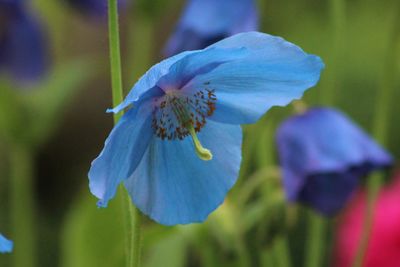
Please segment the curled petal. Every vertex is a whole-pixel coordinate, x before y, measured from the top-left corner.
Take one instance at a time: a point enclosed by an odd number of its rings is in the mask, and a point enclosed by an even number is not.
[[[105,142],[104,149],[96,159],[92,163],[89,173],[89,186],[91,191],[96,197],[100,199],[98,205],[103,207],[107,206],[108,201],[114,196],[118,185],[130,176],[137,166],[146,150],[153,133],[151,126],[152,117],[151,114],[151,108],[150,103],[146,102],[138,107],[132,108],[125,114],[114,128]]]
[[[169,58],[164,60],[150,68],[136,83],[131,90],[122,103],[112,109],[108,109],[107,112],[117,113],[135,102],[139,100],[140,97],[148,91],[155,87],[159,79],[163,76],[168,73],[170,66],[187,55],[193,53],[193,51],[190,52],[185,52]]]
[[[244,48],[230,48],[224,49],[210,48],[210,49],[194,52],[184,57],[180,60],[171,65],[167,74],[161,78],[157,85],[165,91],[180,89],[186,85],[189,81],[198,75],[208,73],[220,65],[238,59],[245,57],[249,52]]]

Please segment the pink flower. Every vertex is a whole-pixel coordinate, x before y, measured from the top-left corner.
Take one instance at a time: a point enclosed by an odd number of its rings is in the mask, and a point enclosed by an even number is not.
[[[393,182],[381,191],[377,200],[375,210],[373,226],[364,262],[363,267],[400,267],[400,172],[398,172]],[[352,201],[338,226],[335,250],[334,267],[351,267],[358,246],[363,225],[366,202],[366,192],[359,192]]]

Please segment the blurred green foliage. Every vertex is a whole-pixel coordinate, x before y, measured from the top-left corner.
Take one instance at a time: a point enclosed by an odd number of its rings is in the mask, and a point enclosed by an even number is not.
[[[9,183],[7,179],[10,171],[7,165],[10,139],[24,140],[36,147],[35,188],[38,218],[36,247],[39,252],[39,266],[86,267],[124,266],[124,225],[119,196],[113,200],[108,209],[98,209],[88,190],[86,172],[92,159],[97,155],[111,126],[111,116],[104,114],[105,108],[111,106],[106,21],[86,18],[70,9],[61,1],[32,0],[33,8],[43,19],[49,32],[54,67],[47,79],[36,85],[37,91],[15,91],[12,84],[3,81],[0,93],[0,230],[12,229],[8,217],[12,212],[7,204]],[[255,125],[245,126],[242,169],[239,182],[230,193],[226,201],[205,223],[186,226],[168,227],[145,221],[143,262],[145,267],[216,266],[289,266],[290,262],[280,261],[286,255],[284,238],[288,237],[292,266],[301,267],[304,260],[306,235],[305,228],[305,208],[286,205],[280,182],[280,173],[275,153],[274,132],[278,123],[293,111],[290,107],[273,109]],[[393,7],[396,0],[358,0],[346,1],[345,16],[341,22],[342,33],[335,33],[330,1],[307,0],[303,1],[286,0],[276,1],[259,0],[262,31],[281,36],[301,46],[308,52],[321,55],[326,65],[320,84],[306,93],[305,100],[309,105],[320,105],[321,90],[333,88],[336,106],[343,110],[371,133],[377,92],[384,86],[386,58],[392,58],[396,80],[391,83],[395,88],[390,104],[391,111],[388,148],[398,160],[400,156],[400,126],[396,114],[400,113],[400,106],[394,102],[400,98],[400,42],[388,51],[390,35],[398,25],[393,25]],[[147,68],[162,58],[160,51],[178,18],[183,1],[154,1],[138,0],[121,15],[121,29],[123,57],[124,88],[126,92]],[[327,239],[326,267],[330,258],[332,230]],[[8,256],[0,256],[0,266],[9,266]]]

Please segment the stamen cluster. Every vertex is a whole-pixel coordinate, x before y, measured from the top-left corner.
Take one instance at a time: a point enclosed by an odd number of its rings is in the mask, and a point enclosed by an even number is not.
[[[216,99],[215,90],[208,89],[199,90],[191,96],[187,96],[177,93],[167,93],[163,96],[155,100],[155,107],[153,114],[152,126],[156,135],[162,139],[174,140],[178,139],[181,140],[190,134],[189,127],[194,127],[195,131],[198,132],[203,128],[206,123],[206,118],[210,116],[214,113],[216,106]]]

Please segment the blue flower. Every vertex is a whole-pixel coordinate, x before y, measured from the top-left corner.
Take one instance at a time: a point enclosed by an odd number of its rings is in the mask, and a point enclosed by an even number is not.
[[[12,251],[13,247],[13,242],[7,239],[2,235],[0,233],[0,253],[10,253]]]
[[[258,17],[255,0],[189,0],[181,18],[173,34],[170,38],[165,49],[165,55],[170,56],[184,51],[191,50],[202,49],[222,39],[238,33],[243,32],[258,30]]]
[[[44,35],[41,26],[34,16],[28,13],[27,7],[23,3],[23,1],[11,0],[0,0],[0,70],[8,73],[17,81],[21,82],[34,81],[40,78],[46,72],[47,62],[46,52],[47,52]]]
[[[333,215],[343,208],[357,186],[361,177],[368,175],[372,171],[390,166],[392,162],[391,156],[341,112],[330,108],[313,108],[304,113],[292,117],[282,123],[277,132],[277,143],[283,174],[284,187],[289,201],[305,203],[325,215]]]
[[[169,58],[154,66],[138,81],[122,103],[110,111],[115,113],[131,106],[111,132],[100,155],[93,161],[89,174],[91,192],[100,199],[98,205],[104,207],[115,194],[118,185],[123,181],[134,203],[141,211],[159,223],[167,225],[182,224],[202,221],[222,203],[228,191],[234,184],[238,176],[241,159],[242,132],[240,124],[255,123],[271,106],[284,106],[293,100],[301,97],[304,91],[317,83],[323,64],[319,57],[306,54],[298,47],[280,38],[257,32],[251,32],[236,35],[223,40],[203,50],[185,52]]]
[[[90,16],[98,17],[102,17],[107,15],[108,8],[107,4],[108,0],[67,0],[68,4],[69,4],[77,10],[81,12],[82,14]],[[125,6],[126,2],[126,0],[119,0],[118,2],[119,8],[121,8]]]

